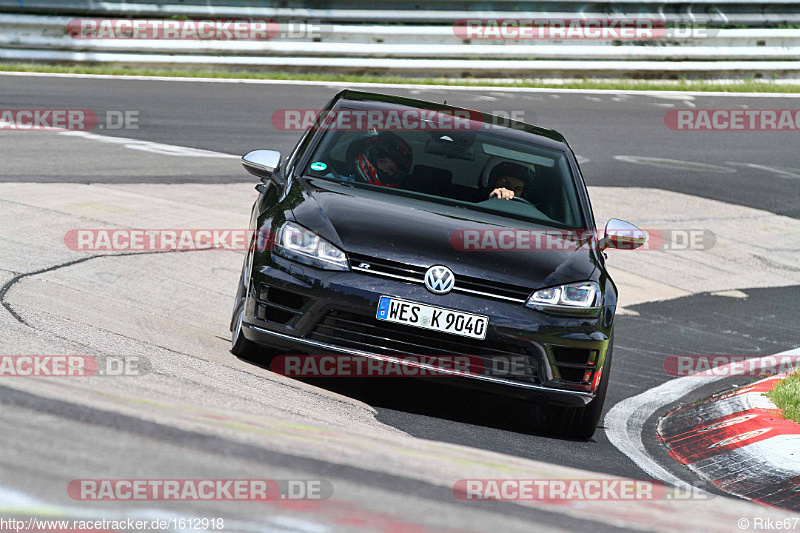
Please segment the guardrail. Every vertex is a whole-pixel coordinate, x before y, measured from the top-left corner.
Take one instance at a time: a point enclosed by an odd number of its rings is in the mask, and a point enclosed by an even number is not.
[[[318,20],[324,22],[362,22],[446,24],[461,18],[524,17],[641,17],[701,24],[758,26],[795,24],[800,21],[800,0],[724,0],[720,2],[673,0],[557,0],[519,2],[514,0],[428,0],[422,4],[390,0],[351,0],[339,4],[347,7],[319,8],[320,3],[312,0],[211,0],[204,2],[189,3],[179,0],[130,1],[63,0],[0,0],[0,10],[5,11],[57,14],[94,14],[102,16],[268,17]]]
[[[68,32],[68,25],[76,16],[48,16],[0,12],[0,60],[31,61],[255,68],[277,70],[334,71],[461,76],[622,76],[651,77],[685,75],[689,77],[716,76],[723,74],[744,77],[800,78],[800,29],[764,28],[729,29],[710,28],[699,35],[695,32],[646,41],[600,40],[465,40],[454,30],[452,14],[448,24],[358,24],[314,21],[315,32],[305,31],[302,25],[296,27],[298,37],[255,40],[77,39]],[[119,16],[125,10],[141,9],[143,4],[96,3],[73,0],[57,4],[68,4],[78,11],[77,5],[101,6],[89,16]],[[160,9],[160,18],[165,18],[167,8],[195,9],[191,13],[194,18],[211,15],[198,12],[199,6],[174,6],[170,4],[152,4],[149,9]],[[227,17],[229,8],[215,5],[212,9],[215,18]],[[571,0],[558,0],[550,4],[567,5]],[[274,9],[265,7],[252,7],[245,11]],[[40,7],[54,2],[36,2]],[[0,9],[9,2],[0,0]],[[514,11],[513,17],[525,18]]]

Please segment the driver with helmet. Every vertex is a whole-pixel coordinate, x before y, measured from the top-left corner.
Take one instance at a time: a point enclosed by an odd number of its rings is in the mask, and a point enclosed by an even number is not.
[[[363,142],[363,144],[357,151],[352,162],[355,179],[369,184],[392,187],[398,187],[407,175],[411,167],[412,157],[412,150],[410,145],[397,134],[390,132],[382,132],[368,136]]]
[[[371,134],[354,142],[355,149],[351,161],[353,172],[351,179],[379,186],[396,187],[400,186],[410,170],[412,161],[412,147],[397,134],[385,131]],[[505,161],[495,166],[491,172],[489,182],[494,184],[494,188],[488,198],[509,199],[522,196],[525,187],[531,178],[531,171],[524,166],[510,161]]]

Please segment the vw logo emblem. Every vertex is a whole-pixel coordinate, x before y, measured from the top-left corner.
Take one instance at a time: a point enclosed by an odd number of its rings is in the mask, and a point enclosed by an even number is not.
[[[455,280],[455,276],[451,270],[445,266],[437,265],[429,268],[426,273],[424,279],[425,285],[428,290],[436,294],[445,294],[450,292],[453,288]]]

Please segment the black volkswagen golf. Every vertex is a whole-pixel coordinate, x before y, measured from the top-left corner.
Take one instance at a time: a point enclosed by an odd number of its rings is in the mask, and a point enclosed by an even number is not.
[[[560,133],[505,118],[426,101],[349,90],[338,93],[316,118],[286,160],[272,150],[258,150],[243,156],[243,167],[262,180],[251,217],[254,240],[243,267],[231,323],[233,354],[250,357],[256,354],[343,354],[435,370],[464,384],[541,403],[546,425],[577,438],[591,438],[599,420],[609,379],[617,291],[605,267],[604,248],[634,248],[644,243],[645,235],[633,225],[611,218],[602,237],[597,236],[589,198],[574,154]],[[436,357],[468,356],[468,371],[446,368],[436,362]]]

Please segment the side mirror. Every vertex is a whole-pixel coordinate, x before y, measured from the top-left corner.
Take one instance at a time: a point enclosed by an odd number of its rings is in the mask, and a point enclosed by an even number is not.
[[[604,237],[599,244],[599,248],[601,251],[607,248],[628,249],[634,249],[640,247],[646,243],[647,237],[645,233],[633,224],[618,219],[612,218],[606,224]]]
[[[242,164],[248,172],[262,179],[262,181],[269,180],[273,181],[277,185],[282,187],[285,183],[276,176],[276,172],[280,165],[281,161],[281,153],[273,150],[256,150],[245,154],[242,158]]]

